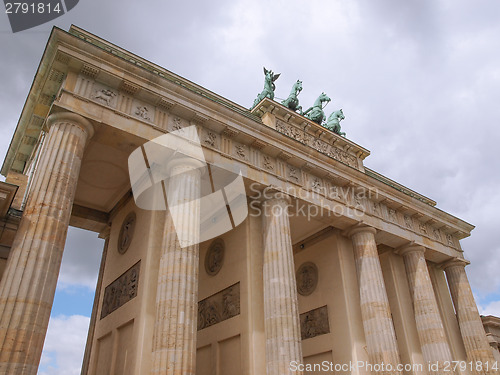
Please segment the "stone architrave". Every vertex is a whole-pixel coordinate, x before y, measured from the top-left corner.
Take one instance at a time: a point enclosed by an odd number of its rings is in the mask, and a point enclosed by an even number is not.
[[[94,131],[90,122],[77,114],[65,112],[51,115],[47,120],[49,130],[34,178],[30,194],[10,256],[6,270],[0,286],[0,374],[32,375],[36,374],[42,351],[55,291],[82,159],[86,143],[92,136]]]
[[[383,371],[378,373],[387,375],[402,374],[395,370],[400,361],[399,353],[386,290],[376,244],[375,237],[376,229],[366,226],[359,226],[350,230],[348,234],[352,241],[353,245],[360,296],[361,313],[370,363],[375,364],[385,363],[385,370],[392,365],[393,371]]]
[[[462,259],[456,258],[442,265],[446,274],[449,287],[456,313],[461,334],[469,362],[473,361],[473,374],[498,374],[498,372],[491,369],[494,362],[494,358],[490,348],[482,322],[473,295],[465,270],[465,266],[469,263]]]
[[[424,359],[429,363],[438,366],[438,370],[431,373],[443,375],[452,374],[455,372],[443,368],[453,360],[440,314],[426,262],[424,254],[425,250],[424,246],[412,245],[403,248],[398,251],[403,257],[408,281],[413,304],[417,331]]]
[[[290,368],[290,362],[295,361],[302,364],[302,356],[301,337],[296,284],[290,228],[287,206],[289,205],[289,198],[277,192],[273,197],[263,203],[264,225],[264,261],[263,270],[264,292],[264,310],[266,345],[266,359],[267,375],[277,375],[302,374],[298,371],[292,372]]]

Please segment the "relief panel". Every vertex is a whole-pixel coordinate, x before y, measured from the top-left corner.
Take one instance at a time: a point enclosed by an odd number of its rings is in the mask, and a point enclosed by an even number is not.
[[[276,168],[275,167],[275,163],[274,159],[270,156],[266,155],[263,155],[262,158],[262,168],[270,172],[274,172]]]
[[[117,102],[117,95],[118,97],[117,91],[109,88],[101,84],[96,83],[91,91],[90,98],[95,101],[108,107],[112,108],[116,108]],[[90,96],[86,93],[82,93],[81,96]]]
[[[137,296],[139,277],[140,265],[140,261],[133,266],[105,288],[100,320],[102,319]]]
[[[203,145],[209,147],[217,149],[219,148],[219,142],[220,142],[218,134],[211,130],[203,129],[202,137],[201,141]]]
[[[239,282],[217,293],[198,302],[198,330],[201,330],[240,314],[240,284]]]
[[[167,129],[169,132],[181,130],[182,129],[188,125],[186,121],[177,116],[170,116],[169,119],[168,123],[168,127]]]
[[[327,305],[319,308],[311,310],[307,312],[300,314],[301,338],[303,340],[315,337],[319,335],[330,333],[329,323],[328,316],[328,312]]]
[[[241,159],[246,160],[247,160],[248,156],[248,151],[246,146],[239,144],[235,144],[234,149],[234,155]]]
[[[328,143],[316,137],[306,133],[302,130],[292,125],[284,123],[283,121],[277,120],[276,125],[276,130],[281,133],[303,144],[307,145],[324,154],[334,159],[350,166],[354,168],[359,169],[358,161],[356,157],[343,150]]]
[[[135,117],[147,122],[152,122],[154,121],[154,117],[155,111],[154,107],[141,101],[135,100],[133,100],[132,109],[131,114]]]
[[[287,165],[286,170],[286,176],[287,180],[296,184],[301,184],[301,174],[302,174],[301,170],[297,167],[291,165]]]

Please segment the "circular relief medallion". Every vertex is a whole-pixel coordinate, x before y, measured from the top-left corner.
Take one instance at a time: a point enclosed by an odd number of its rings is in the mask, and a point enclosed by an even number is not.
[[[212,276],[216,275],[222,267],[224,258],[225,246],[224,241],[220,238],[213,241],[210,245],[205,257],[205,269],[208,274]]]
[[[297,271],[296,274],[297,289],[299,294],[305,296],[310,295],[316,288],[318,281],[318,271],[317,267],[314,263],[310,262],[306,262],[301,265]]]
[[[134,232],[136,220],[136,214],[132,211],[124,220],[119,234],[117,247],[120,254],[124,254],[128,249],[132,240]]]

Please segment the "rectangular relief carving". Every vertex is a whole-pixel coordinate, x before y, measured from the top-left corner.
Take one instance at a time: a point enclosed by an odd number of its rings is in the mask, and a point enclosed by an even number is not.
[[[102,319],[129,301],[137,296],[140,267],[140,261],[139,261],[114,281],[105,288],[100,320]]]
[[[320,139],[307,133],[301,129],[278,120],[276,123],[276,130],[281,133],[303,144],[307,145],[331,158],[341,162],[354,168],[359,169],[357,157]]]
[[[198,302],[198,323],[197,321],[198,331],[240,314],[240,284],[239,282],[217,293]]]
[[[324,334],[330,333],[329,323],[328,316],[328,311],[327,306],[322,306],[324,307],[317,308],[304,313],[300,314],[301,338],[303,340]]]

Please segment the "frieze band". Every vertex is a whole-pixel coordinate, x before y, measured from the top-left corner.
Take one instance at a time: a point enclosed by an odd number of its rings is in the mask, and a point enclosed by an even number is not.
[[[137,99],[124,95],[123,86],[120,94],[118,90],[97,82],[91,77],[81,74],[76,89],[76,93],[111,108],[116,108],[122,115],[140,118],[169,131],[177,130],[183,127],[181,118],[167,115],[163,110],[171,108],[171,104],[161,106],[162,112],[158,109],[168,120],[169,126],[163,122],[168,121],[153,118],[154,107]],[[297,126],[277,120],[276,125],[277,131],[308,146],[329,157],[356,169],[360,168],[357,157],[350,153],[325,141]],[[401,226],[410,231],[423,235],[440,242],[447,246],[457,249],[456,239],[450,234],[445,233],[441,234],[439,230],[432,228],[430,232],[426,231],[425,226],[412,226],[411,220],[403,217]],[[243,161],[248,159],[247,150],[238,144],[226,150],[221,143],[218,134],[211,132],[205,137],[203,145],[211,147],[219,148],[224,152],[232,154]],[[263,154],[261,165],[265,171],[275,172],[276,167],[272,158]],[[297,172],[301,169],[287,172],[286,179],[298,185],[302,182]],[[388,209],[388,221],[395,223],[399,222],[395,209]],[[381,217],[379,207],[374,206],[372,210],[375,216]],[[373,171],[364,170],[369,176],[374,177]],[[404,191],[405,194],[411,195],[411,192]],[[127,103],[121,102],[126,99]]]
[[[355,156],[351,155],[345,151],[331,145],[291,125],[286,124],[278,120],[276,123],[276,130],[283,134],[296,140],[305,145],[307,145],[324,154],[334,159],[357,169],[358,165],[357,159]]]

